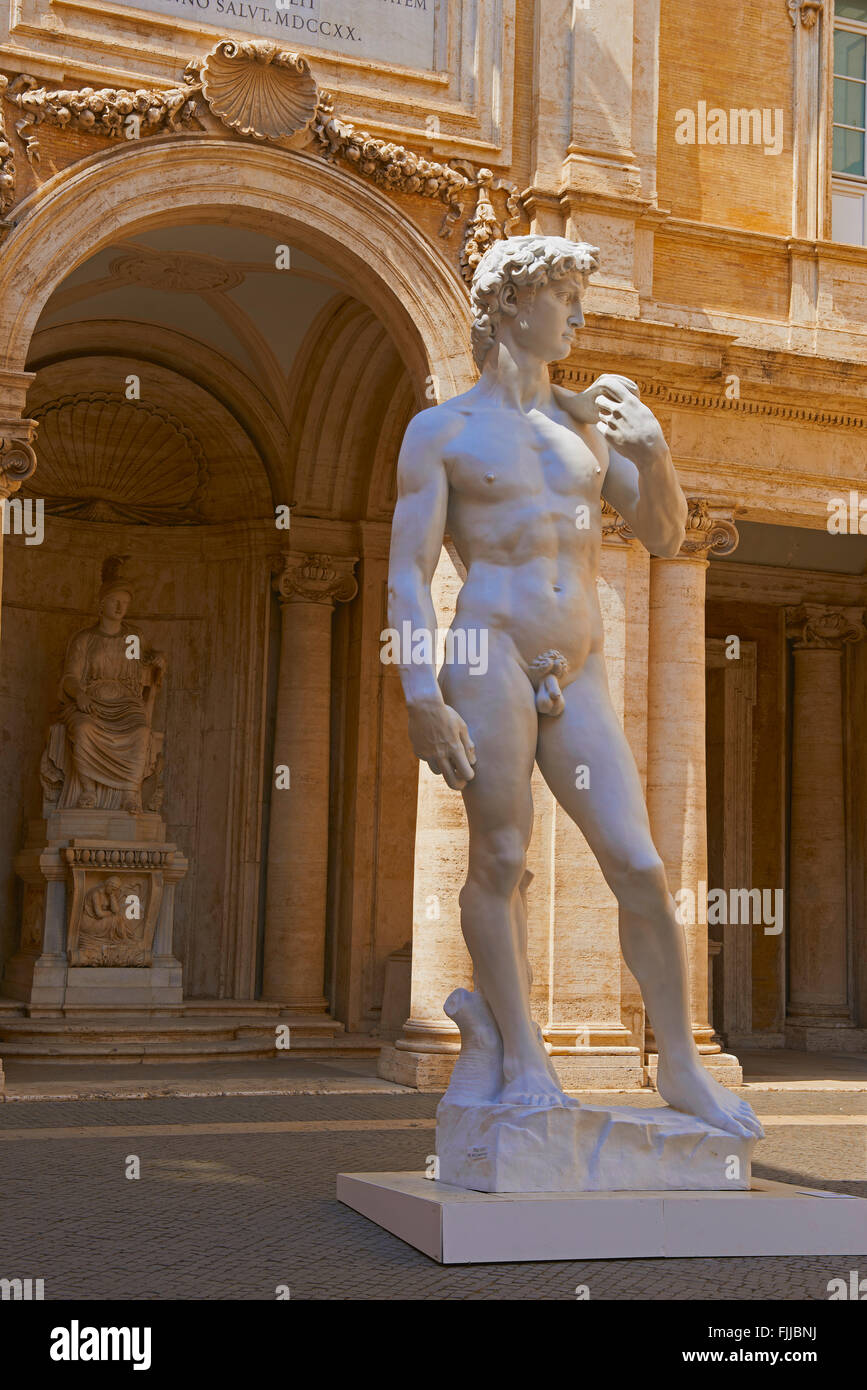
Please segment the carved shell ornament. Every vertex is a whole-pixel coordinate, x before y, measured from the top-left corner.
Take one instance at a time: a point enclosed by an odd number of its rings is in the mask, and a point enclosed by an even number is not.
[[[200,519],[196,507],[208,478],[199,443],[180,421],[160,408],[141,402],[130,402],[100,391],[53,399],[33,411],[39,423],[39,492],[49,513],[91,521],[166,524],[188,524]]]
[[[276,140],[310,127],[315,117],[319,93],[308,62],[302,55],[278,50],[276,43],[262,41],[245,43],[227,40],[220,43],[205,59],[200,70],[203,95],[212,113],[239,133],[259,139]]]

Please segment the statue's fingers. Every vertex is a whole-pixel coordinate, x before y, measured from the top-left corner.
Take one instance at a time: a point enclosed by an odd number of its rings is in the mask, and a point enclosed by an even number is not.
[[[628,388],[625,384],[625,379],[619,377],[613,374],[609,374],[602,378],[603,388],[606,395],[618,402],[625,398],[628,393]]]
[[[461,744],[457,744],[454,748],[451,754],[450,760],[452,768],[463,781],[465,783],[472,779],[474,775],[473,769],[467,757]]]
[[[460,776],[451,763],[444,762],[442,772],[445,781],[450,788],[456,790],[462,790],[466,783],[467,779]]]
[[[637,383],[625,376],[620,374],[612,374],[612,379],[616,382],[628,392],[637,396],[641,395]]]
[[[475,747],[466,725],[462,724],[459,731],[462,742],[469,762],[474,765],[476,761],[476,756]]]

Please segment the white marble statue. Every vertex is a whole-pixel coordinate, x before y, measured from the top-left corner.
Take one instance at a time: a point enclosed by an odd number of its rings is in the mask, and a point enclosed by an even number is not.
[[[526,938],[526,854],[532,827],[531,777],[535,761],[558,802],[580,827],[620,905],[622,951],[642,990],[659,1049],[658,1089],[670,1106],[745,1140],[763,1132],[750,1106],[712,1079],[701,1063],[690,1028],[685,940],[650,829],[638,771],[609,694],[603,652],[603,626],[596,588],[600,554],[602,498],[607,498],[654,556],[676,556],[684,537],[687,508],[660,426],[629,379],[606,373],[580,394],[551,384],[547,363],[567,357],[583,319],[581,302],[588,275],[598,268],[596,248],[554,237],[524,236],[496,242],[478,266],[472,285],[473,345],[481,379],[468,392],[417,414],[407,429],[399,461],[399,495],[392,528],[388,622],[398,631],[436,628],[430,585],[447,531],[467,571],[452,629],[467,631],[467,650],[478,651],[481,632],[487,632],[488,670],[446,662],[438,680],[434,666],[406,660],[401,669],[414,751],[463,796],[469,825],[469,871],[461,896],[462,929],[474,964],[475,992],[455,991],[446,1006],[461,1028],[464,1050],[445,1101],[548,1108],[575,1105],[564,1094],[531,1013]],[[577,766],[589,767],[589,787],[575,787]]]
[[[159,737],[151,733],[154,701],[167,663],[164,654],[148,650],[137,630],[124,620],[132,598],[130,583],[122,576],[122,557],[110,556],[103,566],[98,622],[75,633],[68,644],[60,688],[60,722],[52,727],[42,766],[42,778],[47,797],[61,808],[121,808],[132,815],[142,812],[141,784],[151,772],[158,754]]]

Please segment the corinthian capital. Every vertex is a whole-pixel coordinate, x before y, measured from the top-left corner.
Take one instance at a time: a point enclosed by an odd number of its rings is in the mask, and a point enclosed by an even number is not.
[[[35,423],[30,421],[21,421],[17,429],[26,431],[17,437],[9,435],[0,437],[0,498],[8,497],[30,478],[36,468],[36,455],[31,440],[35,431]]]
[[[785,610],[788,637],[793,638],[795,650],[842,649],[843,644],[857,642],[867,634],[864,624],[864,609],[853,607],[828,607],[824,605],[805,603]]]
[[[733,517],[733,507],[711,504],[706,499],[690,498],[688,502],[688,515],[685,538],[681,550],[681,555],[705,557],[709,554],[728,555],[737,547],[739,536]]]
[[[293,602],[309,602],[322,603],[332,606],[337,602],[347,602],[355,596],[358,587],[353,572],[357,561],[355,557],[333,557],[322,554],[307,554],[293,551],[283,553],[275,559],[273,567],[273,587],[278,594],[282,605]]]

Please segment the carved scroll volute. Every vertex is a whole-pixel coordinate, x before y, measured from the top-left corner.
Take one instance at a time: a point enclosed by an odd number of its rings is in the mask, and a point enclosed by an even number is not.
[[[0,499],[9,497],[25,482],[32,476],[36,468],[36,455],[31,441],[35,432],[35,421],[20,422],[26,429],[25,437],[0,436]]]

